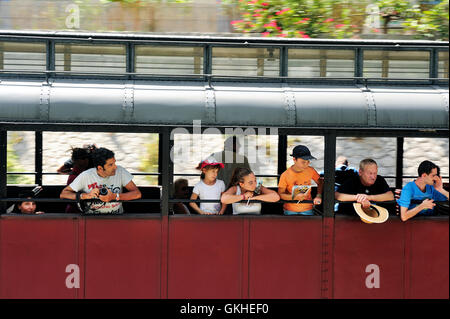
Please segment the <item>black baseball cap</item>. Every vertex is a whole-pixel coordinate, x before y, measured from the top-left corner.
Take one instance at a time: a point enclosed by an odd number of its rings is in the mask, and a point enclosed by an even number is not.
[[[293,150],[292,154],[290,156],[294,157],[295,158],[300,158],[304,160],[307,160],[316,159],[316,158],[312,156],[310,151],[307,146],[301,145],[297,145]]]

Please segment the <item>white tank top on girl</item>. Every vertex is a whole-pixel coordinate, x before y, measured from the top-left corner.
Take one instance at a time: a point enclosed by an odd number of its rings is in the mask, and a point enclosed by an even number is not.
[[[238,202],[232,204],[233,210],[233,215],[244,214],[261,214],[261,203],[249,203],[248,206],[246,202]],[[236,195],[241,195],[241,190],[240,186],[237,186]]]
[[[216,179],[215,185],[209,185],[205,184],[202,180],[194,186],[193,193],[197,194],[201,200],[220,200],[222,194],[225,190],[225,185],[222,180]],[[220,202],[216,203],[200,203],[200,209],[206,212],[215,214],[219,213],[221,207],[221,203]]]

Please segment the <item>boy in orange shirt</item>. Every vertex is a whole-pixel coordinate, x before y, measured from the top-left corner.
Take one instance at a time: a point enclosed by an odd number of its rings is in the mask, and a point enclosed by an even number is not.
[[[320,205],[322,201],[322,196],[323,180],[314,168],[309,165],[311,159],[317,159],[312,156],[309,149],[303,145],[298,145],[293,149],[293,153],[289,156],[293,157],[294,164],[281,175],[278,187],[278,192],[282,200],[296,200],[299,202],[305,200],[311,200],[311,188],[305,193],[299,193],[292,199],[292,190],[295,185],[311,185],[311,180],[314,180],[318,184],[317,194],[313,201],[314,205]],[[284,203],[284,215],[314,215],[312,203],[299,204],[291,203]]]

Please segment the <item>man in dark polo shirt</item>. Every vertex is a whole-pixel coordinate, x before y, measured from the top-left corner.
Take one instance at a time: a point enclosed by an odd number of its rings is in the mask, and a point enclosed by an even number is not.
[[[336,199],[342,202],[352,202],[350,203],[339,203],[338,213],[347,214],[356,214],[352,206],[354,202],[360,203],[365,208],[369,207],[372,202],[394,201],[394,195],[384,178],[381,176],[377,175],[378,169],[377,163],[372,159],[365,159],[360,162],[359,171],[359,175],[351,177],[344,182],[341,186],[339,186],[335,194]],[[393,204],[380,204],[389,210],[396,206]]]

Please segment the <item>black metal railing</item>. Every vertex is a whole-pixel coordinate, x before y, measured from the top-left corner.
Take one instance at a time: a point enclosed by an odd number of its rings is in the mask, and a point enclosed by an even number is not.
[[[2,31],[0,35],[0,69],[3,76],[43,75],[49,78],[55,76],[140,79],[166,78],[181,79],[185,78],[210,81],[215,79],[228,80],[239,80],[326,81],[355,81],[366,83],[370,81],[397,81],[433,83],[448,82],[448,42],[385,40],[338,40],[312,39],[306,40],[292,39],[230,38],[191,36],[186,37],[89,33]],[[220,70],[221,59],[235,62],[237,73],[245,59],[250,60],[252,64],[244,75],[228,75]],[[326,65],[340,60],[351,61],[346,77],[326,76],[330,71]],[[297,66],[289,62],[312,61],[322,62],[316,66],[318,75],[312,77],[295,70]],[[26,56],[20,57],[20,46],[24,44],[35,44],[38,57],[29,57],[28,66]],[[94,64],[100,71],[76,71],[72,68],[83,68],[82,61]],[[96,66],[96,58],[114,57],[111,65]],[[157,72],[142,72],[138,70],[153,69],[162,70],[173,67],[176,72],[168,74]],[[78,65],[72,65],[72,59],[83,54],[91,59],[77,61]],[[309,52],[302,58],[303,50],[318,50],[321,54],[315,55]],[[409,67],[391,65],[399,61],[411,63]],[[426,76],[414,76],[396,77],[396,75],[409,73],[414,74],[422,74]],[[169,59],[189,58],[182,62],[177,61],[179,68],[174,67],[174,61]],[[181,52],[170,54],[172,47],[187,49]],[[33,48],[28,47],[22,50],[24,54],[33,54]],[[153,62],[140,62],[140,57],[150,57]],[[339,58],[332,55],[337,52],[349,54]],[[9,59],[15,59],[13,64],[7,68],[5,63]],[[264,68],[268,62],[274,70],[269,71]],[[151,51],[143,53],[135,48]],[[379,77],[373,77],[372,73],[380,73]],[[32,70],[36,65],[40,66],[38,70]],[[235,48],[237,52],[226,52]],[[268,77],[265,72],[273,73]],[[404,53],[399,58],[398,53]],[[141,63],[145,66],[139,68]],[[396,55],[391,57],[391,52]],[[10,57],[5,56],[10,53]]]

